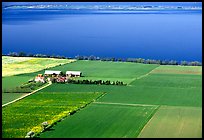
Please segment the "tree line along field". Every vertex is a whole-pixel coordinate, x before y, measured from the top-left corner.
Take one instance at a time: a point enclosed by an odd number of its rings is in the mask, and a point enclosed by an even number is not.
[[[198,110],[197,115],[193,115],[195,119],[189,120],[191,114],[184,111],[178,111],[178,108],[186,107],[189,113],[196,108],[197,110],[201,109],[202,103],[202,87],[201,83],[202,75],[201,71],[201,67],[189,67],[191,70],[187,70],[188,66],[184,67],[178,66],[172,66],[171,68],[152,64],[141,64],[129,63],[111,62],[89,61],[76,61],[76,62],[52,68],[52,70],[60,70],[64,72],[68,70],[77,70],[82,71],[83,78],[92,79],[101,79],[103,78],[109,80],[118,78],[119,81],[127,80],[128,86],[98,85],[87,85],[65,84],[54,84],[40,91],[41,94],[35,94],[36,97],[44,93],[55,93],[56,95],[59,93],[100,93],[107,92],[104,96],[89,105],[72,116],[67,117],[67,118],[53,127],[52,131],[47,131],[41,134],[39,137],[48,137],[46,138],[56,137],[133,137],[188,137],[191,129],[188,125],[184,125],[182,129],[182,135],[180,134],[173,135],[178,130],[174,128],[175,124],[182,125],[181,121],[186,123],[191,122],[194,126],[194,131],[196,135],[190,135],[193,137],[200,137],[202,133],[200,127],[200,121],[201,115]],[[167,127],[161,125],[158,120],[171,120],[170,118],[166,118],[166,114],[171,111],[169,108],[173,108],[172,116],[180,115],[182,121],[176,120],[176,121]],[[153,134],[146,130],[146,125],[153,129],[163,129],[166,133]],[[23,74],[21,76],[33,76],[40,72],[44,73],[44,70],[35,73]],[[157,126],[152,126],[152,121],[157,123]],[[171,72],[167,70],[165,74],[165,69],[171,69]],[[172,71],[180,71],[177,73],[173,73]],[[146,132],[140,136],[140,132]],[[56,108],[50,106],[51,110]],[[183,68],[184,73],[180,74]],[[158,119],[154,120],[155,115]],[[32,108],[29,105],[27,109]],[[185,72],[187,71],[192,71],[189,73]],[[86,122],[90,122],[89,126]],[[162,109],[163,113],[156,113],[161,112]],[[84,123],[83,118],[86,120]],[[25,101],[26,98],[21,101]],[[15,105],[17,102],[11,105]],[[108,126],[105,124],[111,124]],[[77,132],[78,129],[81,132]]]

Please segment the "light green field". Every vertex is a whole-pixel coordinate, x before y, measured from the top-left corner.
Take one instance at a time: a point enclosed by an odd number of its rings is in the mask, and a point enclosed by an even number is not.
[[[152,73],[168,74],[196,74],[201,75],[202,73],[202,66],[180,66],[164,65],[160,65],[160,66],[152,71]]]
[[[158,109],[158,110],[142,131],[138,137],[141,138],[202,138],[202,108],[198,107],[177,107],[167,106],[163,106]]]
[[[34,58],[32,57],[14,57],[6,56],[2,56],[2,66],[5,64],[9,64],[16,63],[29,60]]]
[[[95,99],[102,95],[102,93],[72,93],[56,92],[58,93],[52,92],[47,93],[45,92],[39,92],[27,97],[24,99],[9,105],[2,108],[2,137],[5,138],[24,138],[28,132],[32,130],[33,131],[37,133],[38,133],[42,130],[41,123],[47,120],[49,124],[50,124],[54,123],[63,117],[64,117],[69,114],[68,113],[78,109],[93,101]]]
[[[31,58],[31,59],[26,57],[26,58],[13,57],[3,56],[2,57],[2,77],[9,76],[20,74],[35,72],[49,67],[53,67],[58,65],[63,64],[69,63],[75,61],[75,60],[62,59],[48,58]]]
[[[40,137],[43,138],[136,138],[140,131],[146,123],[151,117],[154,113],[157,107],[155,106],[149,106],[143,107],[139,106],[121,105],[111,105],[92,103],[91,105],[72,116],[69,117],[52,128],[54,130],[52,131],[45,131],[47,132],[41,134]]]

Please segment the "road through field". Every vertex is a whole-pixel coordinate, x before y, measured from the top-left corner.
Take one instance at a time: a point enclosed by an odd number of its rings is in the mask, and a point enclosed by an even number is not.
[[[159,105],[155,105],[141,104],[134,104],[120,103],[106,102],[94,102],[92,103],[99,104],[106,104],[119,105],[132,106],[157,106]]]
[[[20,97],[21,98],[18,98],[12,101],[2,105],[2,107],[4,107],[10,104],[20,100],[35,93],[38,91],[43,89],[51,85],[53,83],[49,82],[48,84],[32,92]]]

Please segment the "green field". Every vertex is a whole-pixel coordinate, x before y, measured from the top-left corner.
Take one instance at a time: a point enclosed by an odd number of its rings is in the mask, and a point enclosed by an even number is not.
[[[126,62],[128,63],[118,62],[112,62],[94,61],[79,61],[72,63],[53,68],[52,70],[60,70],[64,72],[64,73],[69,70],[77,71],[81,71],[83,77],[80,79],[86,79],[101,80],[99,79],[106,80],[111,80],[111,81],[115,80],[124,81],[127,83],[131,82],[132,81],[136,78],[140,76],[149,72],[155,68],[159,66],[157,65],[153,65],[137,64]]]
[[[55,116],[74,105],[78,106],[78,100],[87,98],[91,100],[98,97],[103,93],[104,96],[71,116],[67,117],[48,131],[41,134],[40,137],[82,137],[91,138],[95,137],[99,138],[128,137],[159,137],[202,137],[201,128],[202,108],[202,67],[178,66],[143,64],[124,62],[78,61],[77,61],[75,62],[50,68],[52,70],[59,70],[65,72],[71,70],[82,71],[82,77],[78,79],[106,80],[115,81],[122,81],[128,84],[127,86],[107,85],[63,84],[53,84],[37,93],[26,98],[18,102],[14,103],[3,109],[3,129],[4,137],[16,137],[15,130],[18,130],[18,136],[22,132],[26,132],[35,126],[38,126],[42,120],[33,118],[45,112],[43,118],[49,117],[50,122],[53,118],[50,116]],[[39,73],[44,73],[44,69],[37,72],[18,75],[19,80],[16,86],[28,78],[36,76]],[[31,126],[21,122],[21,115],[24,119],[27,114],[30,115],[30,120],[39,123]],[[19,120],[12,122],[11,115],[9,117],[5,114],[15,114],[19,114]],[[9,77],[3,78],[3,87],[12,87],[9,83]],[[45,114],[55,111],[52,115],[45,115]],[[73,98],[68,95],[76,93]],[[34,114],[28,111],[29,110],[34,110]],[[21,128],[22,124],[27,127]],[[72,102],[75,98],[77,102]],[[6,115],[9,119],[4,119]],[[87,93],[91,94],[89,98]],[[97,96],[91,96],[97,93]],[[8,125],[12,128],[7,128]]]
[[[47,120],[50,125],[65,116],[69,114],[68,113],[78,109],[84,106],[92,101],[102,95],[102,93],[72,93],[56,92],[58,93],[52,92],[38,92],[24,99],[9,105],[3,108],[2,109],[2,137],[5,138],[24,138],[29,131],[39,132],[42,130],[41,123]]]
[[[170,138],[168,137],[175,138],[201,138],[202,136],[202,108],[198,107],[179,107],[163,106],[161,107],[160,107],[151,120],[145,127],[142,131],[139,136],[139,138]]]
[[[182,106],[197,106],[201,107],[202,105],[202,91],[201,87],[199,88],[179,88],[163,87],[159,87],[129,86],[124,86],[102,85],[87,85],[67,84],[53,84],[53,85],[47,88],[42,90],[42,91],[49,92],[58,92],[62,91],[71,92],[105,92],[108,94],[99,100],[102,101],[106,102],[127,103],[144,104],[161,105]]]
[[[201,75],[202,73],[202,67],[200,66],[178,66],[166,65],[162,65],[160,66],[156,69],[153,71],[151,72],[153,73],[168,74],[194,74],[198,75],[196,74]]]
[[[150,75],[145,77],[138,80],[136,80],[130,83],[130,85],[138,86],[153,87],[160,87],[165,88],[163,87],[170,88],[177,88],[175,89],[184,88],[190,88],[197,89],[202,87],[202,76],[198,75],[187,75],[181,74],[183,75],[177,74],[150,74]]]
[[[102,104],[92,103],[91,105],[72,116],[70,117],[69,117],[52,128],[52,131],[45,131],[47,132],[41,134],[40,137],[43,138],[98,138],[136,138],[139,133],[148,120],[149,120],[154,113],[157,107],[155,106],[146,106],[146,107],[126,105],[116,105]]]
[[[22,96],[27,94],[25,93],[2,93],[2,105],[9,102],[21,97]]]

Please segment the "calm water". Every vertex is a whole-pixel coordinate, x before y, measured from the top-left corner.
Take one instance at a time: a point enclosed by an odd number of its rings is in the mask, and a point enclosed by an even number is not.
[[[185,60],[190,61],[202,61],[202,12],[173,12],[171,11],[162,13],[153,11],[138,13],[128,13],[111,11],[102,12],[67,10],[66,11],[60,10],[39,10],[35,11],[17,10],[8,10],[3,11],[2,20],[2,52],[4,53],[24,51],[22,52],[37,54],[35,53],[62,55],[69,57],[73,57],[77,55],[84,55],[88,56],[93,55],[101,57],[131,58],[160,59],[171,59],[179,61]]]

